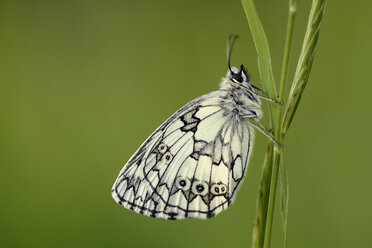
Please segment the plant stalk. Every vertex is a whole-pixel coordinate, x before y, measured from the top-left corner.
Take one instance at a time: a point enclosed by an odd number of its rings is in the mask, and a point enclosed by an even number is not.
[[[258,67],[263,86],[269,97],[275,99],[277,96],[276,86],[274,80],[272,69],[270,52],[268,42],[263,27],[256,10],[254,0],[242,0],[243,5],[251,31],[258,56]],[[253,247],[258,248],[262,248],[263,246],[265,230],[267,211],[269,196],[270,185],[272,169],[273,148],[273,144],[270,143],[267,151],[265,160],[262,171],[261,181],[257,203],[257,216],[253,232]],[[271,127],[274,128],[275,121],[273,113],[276,111],[277,106],[269,103],[268,107],[270,119]]]
[[[294,78],[286,105],[283,119],[282,124],[282,130],[283,134],[285,134],[292,122],[295,113],[300,101],[309,77],[318,41],[319,36],[320,26],[322,19],[325,7],[325,0],[313,0],[308,21],[306,32],[298,62]]]
[[[282,191],[282,203],[287,204],[283,208],[282,213],[284,226],[284,248],[287,240],[286,234],[288,201],[288,189],[286,176],[282,155],[283,151],[282,148],[270,142],[265,157],[265,161],[262,169],[261,180],[257,202],[257,216],[253,231],[253,248],[269,248],[270,244],[279,171],[281,172]],[[287,101],[285,102],[286,106],[283,115],[283,106],[270,104],[268,106],[271,126],[274,131],[273,135],[278,142],[282,143],[301,99],[302,94],[308,79],[319,35],[319,29],[324,10],[325,0],[312,0],[312,4],[304,41],[297,66],[295,75]],[[283,102],[288,78],[288,70],[291,47],[296,11],[296,0],[289,0],[289,11],[286,37],[281,75],[279,89],[279,95],[277,95],[271,63],[270,51],[267,38],[255,7],[254,0],[242,0],[243,5],[251,31],[256,48],[258,57],[258,67],[265,90],[270,98],[274,99],[278,97],[279,102]]]
[[[281,147],[274,145],[274,151],[273,155],[272,172],[270,185],[269,198],[267,210],[267,219],[265,229],[264,248],[270,248],[271,235],[273,219],[275,203],[276,194],[277,188],[278,174],[281,158]],[[289,13],[288,17],[286,37],[284,53],[283,57],[281,77],[279,95],[279,101],[283,102],[286,86],[288,75],[289,58],[290,56],[294,25],[295,21],[296,11],[296,0],[289,0]],[[283,110],[283,106],[281,105],[276,109],[275,128],[275,138],[279,143],[283,143],[284,137],[281,130],[281,119]]]

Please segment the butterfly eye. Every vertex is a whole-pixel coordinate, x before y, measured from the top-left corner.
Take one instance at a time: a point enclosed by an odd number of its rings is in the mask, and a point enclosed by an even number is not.
[[[163,143],[162,143],[158,146],[158,150],[160,154],[164,154],[167,150],[168,149],[167,145],[166,145]]]
[[[236,82],[242,83],[243,82],[243,78],[240,73],[235,73],[231,75],[231,79]]]
[[[190,188],[190,184],[191,184],[189,179],[188,178],[178,177],[176,180],[176,186],[177,188],[182,190],[185,191],[189,189]]]
[[[163,155],[162,160],[165,164],[170,164],[168,163],[172,160],[173,156],[170,152],[167,152]]]
[[[203,196],[207,194],[208,192],[208,184],[205,182],[199,181],[195,181],[192,186],[192,192],[195,194]]]

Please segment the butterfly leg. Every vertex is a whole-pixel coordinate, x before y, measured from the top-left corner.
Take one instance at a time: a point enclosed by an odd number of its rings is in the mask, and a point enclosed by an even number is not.
[[[274,99],[268,97],[261,93],[262,94],[252,91],[251,92],[248,88],[247,92],[248,91],[256,95],[256,96],[271,102],[273,102],[277,104],[282,105],[283,103]]]
[[[252,117],[253,116],[245,116],[246,118],[250,123],[250,124],[263,134],[272,141],[272,142],[281,147],[283,147],[283,145],[281,144],[272,137],[269,133],[270,131],[259,122],[255,121]]]
[[[252,88],[253,88],[259,92],[263,95],[266,95],[266,93],[262,90],[256,86],[252,84],[251,83]]]
[[[283,103],[281,102],[266,96],[262,93],[260,93],[256,92],[241,84],[236,81],[232,80],[231,82],[232,82],[238,85],[245,90],[253,94],[262,99],[264,99],[271,102],[275,102],[274,103],[282,105]],[[255,86],[252,85],[252,87],[258,89],[259,92],[262,92],[262,90],[261,90]]]

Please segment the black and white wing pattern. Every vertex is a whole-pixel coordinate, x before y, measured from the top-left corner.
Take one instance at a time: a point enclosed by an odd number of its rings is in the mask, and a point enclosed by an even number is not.
[[[117,203],[131,210],[144,215],[169,219],[198,218],[210,218],[225,210],[234,200],[238,189],[247,170],[248,161],[251,153],[254,138],[253,129],[245,118],[240,118],[230,105],[233,104],[229,98],[230,91],[221,89],[200,97],[186,105],[174,114],[164,123],[145,141],[122,169],[112,189],[112,195]]]

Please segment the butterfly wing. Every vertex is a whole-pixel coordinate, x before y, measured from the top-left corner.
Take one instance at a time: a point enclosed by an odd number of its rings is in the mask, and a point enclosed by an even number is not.
[[[223,90],[218,90],[198,98],[186,105],[174,114],[165,122],[145,141],[122,169],[112,189],[112,195],[116,202],[125,207],[134,211],[148,216],[169,219],[198,218],[208,218],[214,216],[224,210],[234,201],[237,190],[246,172],[249,158],[253,143],[253,131],[245,120],[238,118],[226,108],[227,100],[227,92]]]

